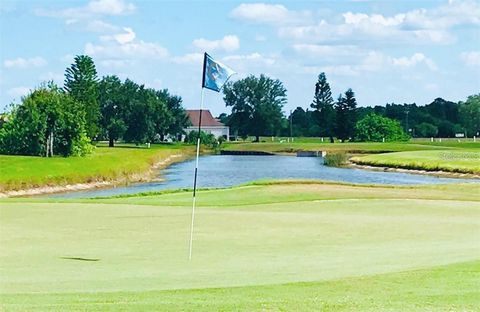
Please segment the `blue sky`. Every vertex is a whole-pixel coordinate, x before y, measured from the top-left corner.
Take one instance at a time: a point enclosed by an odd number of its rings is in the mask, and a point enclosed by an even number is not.
[[[64,1],[15,1],[1,0],[0,6],[0,111],[43,81],[53,80],[63,86],[63,73],[76,54],[88,54],[94,58],[99,76],[114,74],[156,88],[166,88],[183,97],[186,108],[199,107],[200,95],[202,52],[206,52],[239,72],[233,79],[264,73],[283,82],[288,91],[287,111],[298,106],[308,107],[312,100],[316,78],[320,72],[326,72],[335,97],[348,88],[355,90],[359,106],[382,105],[392,102],[426,104],[439,97],[454,101],[464,100],[467,96],[480,92],[480,1],[285,1],[263,2],[221,1],[152,1],[118,0]],[[206,91],[206,105],[215,115],[228,110],[224,105],[221,94]]]

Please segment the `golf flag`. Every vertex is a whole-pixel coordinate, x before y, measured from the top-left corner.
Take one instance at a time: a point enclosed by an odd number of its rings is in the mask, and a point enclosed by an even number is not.
[[[232,75],[236,73],[235,71],[223,64],[215,60],[210,56],[206,53],[204,54],[203,75],[202,84],[202,88],[206,88],[215,91],[219,92],[222,87]]]

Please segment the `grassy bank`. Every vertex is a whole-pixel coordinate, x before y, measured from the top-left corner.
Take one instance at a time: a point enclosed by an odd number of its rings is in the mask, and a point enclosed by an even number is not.
[[[328,311],[365,310],[474,310],[480,303],[478,294],[480,195],[477,185],[471,184],[410,187],[374,187],[334,184],[288,182],[283,184],[252,185],[234,188],[199,192],[193,261],[187,260],[191,202],[191,192],[182,192],[136,197],[87,200],[0,199],[0,302],[4,311],[61,310],[316,310],[323,308]]]
[[[329,154],[337,154],[346,153],[351,155],[372,154],[364,157],[357,156],[352,158],[353,163],[365,165],[433,171],[441,171],[480,174],[480,142],[451,140],[431,142],[427,140],[417,140],[409,142],[365,143],[358,142],[348,143],[333,143],[322,142],[317,138],[301,138],[290,142],[262,142],[258,143],[244,142],[234,142],[226,144],[223,149],[231,151],[261,151],[273,153],[295,153],[299,151],[325,151]]]
[[[93,153],[85,157],[71,157],[67,158],[59,157],[47,158],[41,157],[0,155],[0,192],[4,191],[25,189],[44,186],[61,185],[80,183],[89,183],[93,182],[137,179],[146,174],[153,165],[174,155],[185,156],[192,154],[193,148],[189,146],[168,144],[169,145],[152,145],[151,148],[139,147],[132,145],[123,145],[113,148],[102,146],[97,147]]]
[[[441,171],[465,173],[480,174],[480,150],[466,149],[456,149],[454,150],[428,151],[402,152],[385,154],[371,155],[360,157],[354,157],[350,160],[355,163],[363,165],[391,167],[396,168],[413,169],[431,171]]]
[[[419,143],[407,142],[377,143],[372,142],[366,143],[332,143],[316,141],[309,140],[305,142],[301,141],[290,143],[286,142],[282,143],[278,142],[273,142],[248,143],[236,142],[228,143],[223,146],[223,150],[240,151],[262,151],[276,153],[294,153],[298,151],[318,151],[320,150],[330,152],[345,152],[353,154],[365,154],[406,151],[429,150],[434,150],[458,148],[462,148],[463,145],[455,142],[435,143],[423,142]],[[472,145],[480,148],[480,143],[462,143],[466,145]]]

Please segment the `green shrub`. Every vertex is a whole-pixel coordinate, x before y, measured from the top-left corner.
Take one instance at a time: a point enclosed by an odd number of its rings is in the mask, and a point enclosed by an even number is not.
[[[334,167],[341,167],[346,165],[348,158],[346,153],[338,152],[334,152],[336,153],[327,153],[327,154],[324,158],[324,165]]]
[[[200,138],[201,144],[206,145],[213,148],[217,146],[218,144],[217,140],[213,134],[204,132],[205,131],[200,131]],[[198,133],[198,131],[192,131],[186,134],[185,141],[186,143],[195,144],[197,143]]]
[[[385,140],[390,142],[395,141],[405,141],[409,139],[409,137],[403,130],[399,122],[398,121],[375,114],[372,113],[366,116],[362,119],[358,121],[355,127],[355,140],[359,141],[382,142],[385,138]]]
[[[53,149],[49,154],[61,155],[65,157],[72,155],[83,155],[91,151],[90,144],[85,136],[85,116],[81,105],[68,95],[63,92],[55,85],[50,84],[41,86],[22,99],[21,103],[13,107],[12,111],[8,115],[8,120],[1,125],[0,132],[0,153],[4,154],[37,156],[46,155],[49,143],[53,141]]]

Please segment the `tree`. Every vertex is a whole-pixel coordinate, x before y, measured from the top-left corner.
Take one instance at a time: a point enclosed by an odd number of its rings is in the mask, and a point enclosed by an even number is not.
[[[333,105],[334,102],[332,96],[331,90],[325,74],[323,72],[318,76],[318,80],[315,86],[315,92],[314,99],[310,106],[315,110],[315,118],[317,122],[320,129],[319,136],[326,136],[330,137],[331,144],[333,141],[333,134],[335,126],[335,111]]]
[[[244,134],[254,135],[258,143],[260,135],[273,135],[277,133],[281,127],[283,114],[282,110],[283,106],[286,102],[286,90],[283,85],[278,79],[274,80],[262,74],[260,77],[251,76],[233,83],[227,83],[224,88],[224,100],[227,107],[232,107],[232,115],[230,119],[230,125],[233,131],[239,131],[241,135]]]
[[[466,129],[467,135],[471,136],[476,135],[477,137],[480,133],[480,94],[472,95],[468,97],[466,102],[461,102],[459,110],[460,114],[460,119],[463,127]]]
[[[135,142],[136,144],[148,142],[146,141],[153,136],[154,131],[153,110],[151,104],[151,96],[148,91],[146,91],[143,85],[139,85],[132,81],[127,79],[122,86],[122,95],[125,105],[124,118],[127,128],[124,135],[124,139],[129,142]]]
[[[63,156],[78,155],[84,155],[92,150],[85,133],[85,121],[82,109],[79,104],[53,84],[43,85],[24,98],[20,104],[14,107],[7,121],[0,130],[0,152],[7,154],[27,155],[42,156],[40,155],[51,156],[58,154]]]
[[[102,78],[98,85],[98,102],[100,107],[101,117],[101,126],[109,141],[109,147],[114,147],[114,141],[122,137],[126,130],[126,125],[122,115],[124,108],[124,103],[121,96],[122,83],[117,76],[107,76]]]
[[[343,142],[347,139],[351,138],[354,134],[356,119],[356,102],[355,95],[351,88],[345,92],[345,96],[340,95],[335,105],[336,117],[337,121],[336,126],[336,136]]]
[[[305,136],[308,131],[308,119],[306,111],[302,108],[301,107],[297,107],[290,115],[288,119],[291,121],[292,129],[293,136],[296,137]]]
[[[437,120],[447,121],[451,123],[455,124],[459,122],[458,115],[458,106],[455,102],[447,101],[441,98],[436,98],[433,102],[425,106],[425,108],[432,117],[439,119]]]
[[[461,127],[450,122],[446,120],[443,120],[438,123],[438,137],[454,137],[456,132],[459,132],[456,130],[460,130],[460,133],[464,131],[461,131]]]
[[[85,114],[86,127],[87,135],[93,140],[99,132],[100,108],[97,101],[97,97],[98,89],[97,90],[98,80],[95,65],[92,58],[86,55],[78,55],[74,58],[74,62],[70,67],[66,69],[64,87],[65,91],[71,95],[73,99],[81,104],[84,110]]]
[[[181,135],[183,134],[184,130],[189,124],[190,122],[185,110],[182,105],[182,97],[170,94],[168,90],[164,89],[165,90],[157,91],[157,96],[166,103],[166,107],[168,111],[168,120],[166,120],[166,126],[163,132],[160,133],[162,142],[164,139],[164,135],[168,134],[178,139],[181,139]]]
[[[403,130],[401,125],[398,121],[372,113],[360,120],[356,123],[355,128],[355,141],[367,141],[380,142],[384,139],[388,141],[403,141],[408,139],[408,137]]]
[[[432,124],[425,122],[423,122],[413,128],[415,129],[415,133],[417,137],[424,137],[422,138],[429,137],[433,137],[437,136],[438,131],[438,127]]]

